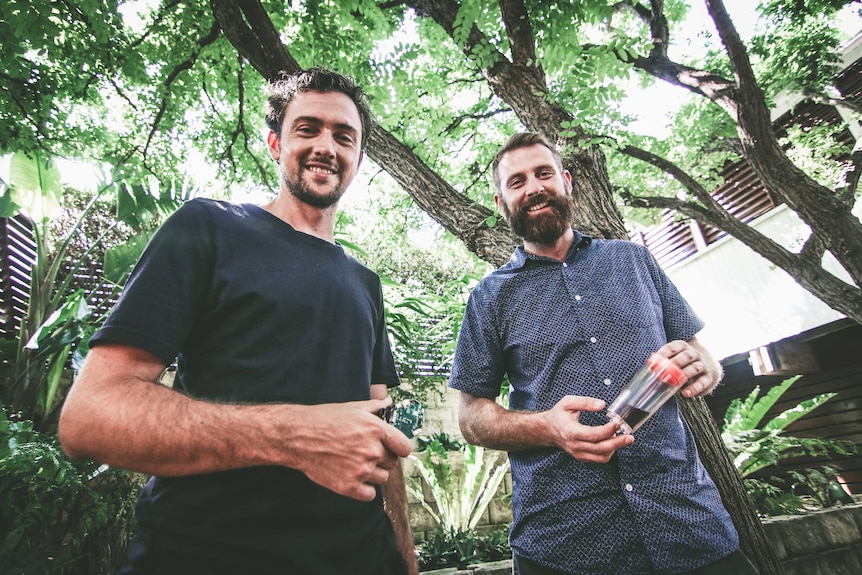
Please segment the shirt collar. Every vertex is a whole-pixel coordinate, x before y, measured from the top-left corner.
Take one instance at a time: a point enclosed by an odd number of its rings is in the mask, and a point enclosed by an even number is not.
[[[525,266],[528,261],[556,261],[545,257],[536,255],[525,251],[523,244],[516,248],[509,261],[509,267],[519,269]],[[574,236],[574,240],[569,250],[565,259],[569,261],[571,257],[577,249],[583,246],[589,245],[592,241],[592,237],[582,234],[576,230],[573,230]]]

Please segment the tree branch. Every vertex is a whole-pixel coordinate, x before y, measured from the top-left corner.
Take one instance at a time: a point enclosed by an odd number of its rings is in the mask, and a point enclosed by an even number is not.
[[[498,2],[503,23],[509,39],[511,55],[513,63],[529,67],[536,66],[537,62],[535,47],[535,40],[532,26],[528,12],[522,0],[500,0]]]
[[[849,158],[844,162],[840,173],[835,191],[840,202],[849,209],[852,209],[855,199],[856,192],[862,172],[862,139],[858,139],[854,145]]]
[[[812,233],[801,254],[795,254],[729,213],[707,191],[685,172],[671,162],[634,146],[624,146],[622,152],[651,164],[672,176],[699,200],[701,204],[668,197],[636,197],[624,190],[620,194],[625,203],[633,207],[670,209],[726,232],[769,261],[785,270],[809,291],[817,289],[833,292],[854,305],[862,305],[862,295],[856,287],[850,285],[823,269],[820,263],[824,248],[820,238],[814,238]]]
[[[181,73],[192,68],[203,48],[215,42],[219,35],[219,28],[215,20],[211,26],[209,33],[200,39],[195,49],[188,59],[176,65],[168,75],[164,83],[164,96],[153,122],[145,144],[142,151],[142,155],[146,158],[147,152],[152,141],[157,131],[162,118],[166,112],[168,103],[170,99],[170,88],[173,83]]]
[[[670,175],[682,185],[695,197],[712,211],[719,211],[726,212],[722,206],[716,201],[712,194],[684,170],[672,162],[653,153],[638,147],[630,145],[625,145],[619,150],[623,153],[647,163]]]
[[[576,206],[574,225],[589,235],[608,238],[627,238],[627,232],[615,204],[605,165],[605,159],[598,147],[581,148],[578,143],[579,139],[587,139],[585,131],[579,126],[569,129],[575,135],[563,138],[560,133],[564,122],[570,123],[573,117],[561,106],[549,99],[547,85],[543,71],[535,66],[510,62],[506,57],[494,48],[482,32],[473,23],[460,48],[466,57],[478,65],[495,95],[511,106],[527,130],[542,133],[562,151],[564,165],[572,174],[574,185],[581,188],[580,197],[584,199]],[[452,0],[411,0],[410,5],[419,13],[428,15],[455,41],[455,20],[459,6]],[[490,52],[490,56],[476,57],[478,45]],[[515,8],[510,7],[510,15],[516,13]]]
[[[416,204],[481,258],[496,265],[504,263],[518,241],[504,222],[499,222],[492,228],[486,223],[494,213],[487,208],[476,204],[452,187],[418,158],[415,153],[376,123],[369,134],[368,156],[387,171],[407,192]],[[214,15],[228,39],[243,57],[268,80],[273,80],[282,70],[292,74],[300,69],[296,61],[282,44],[279,36],[267,14],[256,0],[245,0],[235,3],[230,0],[211,0]]]
[[[216,20],[227,38],[249,62],[266,80],[271,81],[278,77],[280,72],[294,73],[300,71],[301,67],[284,46],[267,13],[258,0],[210,0],[211,8]]]

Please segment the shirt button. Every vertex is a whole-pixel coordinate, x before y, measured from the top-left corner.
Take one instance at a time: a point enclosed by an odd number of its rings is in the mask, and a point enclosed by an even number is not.
[[[630,484],[626,484],[625,486],[625,490],[629,492],[633,491],[633,486]]]
[[[577,295],[573,298],[577,301],[580,301],[581,300],[581,296],[579,295]]]
[[[590,340],[591,343],[596,343],[597,341],[598,340],[594,337],[591,337]]]
[[[603,381],[603,383],[607,386],[611,385],[612,381],[610,378],[605,378]]]
[[[563,262],[562,265],[562,267],[567,268],[568,266],[566,262]]]

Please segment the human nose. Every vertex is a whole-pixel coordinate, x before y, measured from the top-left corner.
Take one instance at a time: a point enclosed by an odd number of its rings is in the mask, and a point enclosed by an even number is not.
[[[525,188],[525,195],[529,197],[544,192],[544,185],[538,180],[534,178],[528,178]]]
[[[332,134],[324,131],[315,139],[313,150],[316,155],[330,157],[334,157],[336,148],[334,138]]]

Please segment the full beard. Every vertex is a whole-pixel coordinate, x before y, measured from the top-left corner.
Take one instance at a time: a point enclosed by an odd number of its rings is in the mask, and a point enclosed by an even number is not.
[[[332,188],[329,192],[323,194],[312,191],[308,184],[301,179],[294,180],[285,172],[282,177],[284,183],[292,194],[303,203],[319,208],[327,208],[336,205],[345,192],[340,183]]]
[[[567,195],[562,197],[552,198],[542,198],[514,211],[510,211],[509,207],[502,201],[501,206],[501,211],[516,235],[528,242],[543,245],[550,245],[560,238],[570,227],[574,212],[572,196]],[[546,201],[552,209],[550,213],[539,216],[533,216],[527,211],[530,206]]]

